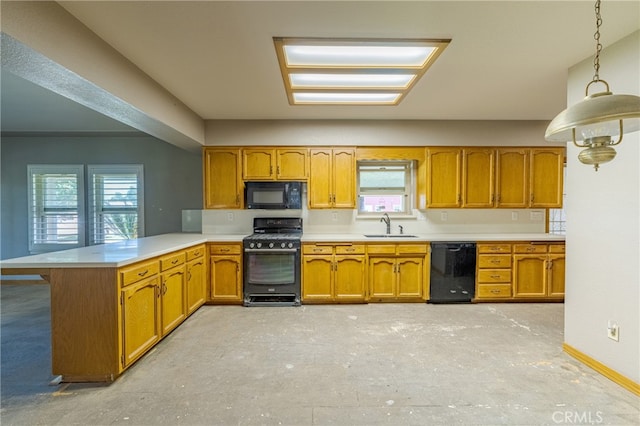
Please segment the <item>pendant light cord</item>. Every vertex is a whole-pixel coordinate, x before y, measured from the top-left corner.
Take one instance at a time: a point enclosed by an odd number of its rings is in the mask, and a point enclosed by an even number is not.
[[[594,38],[596,42],[596,52],[594,60],[594,68],[595,72],[594,74],[593,81],[600,81],[599,75],[600,63],[600,54],[602,49],[602,45],[600,42],[600,27],[602,23],[602,19],[600,9],[601,0],[596,0],[595,4],[596,24],[596,31],[594,34]]]

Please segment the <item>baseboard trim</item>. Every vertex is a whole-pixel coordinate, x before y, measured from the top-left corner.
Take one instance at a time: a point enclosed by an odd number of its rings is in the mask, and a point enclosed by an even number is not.
[[[640,384],[610,368],[566,343],[563,343],[562,347],[565,352],[576,359],[609,379],[633,393],[640,396]]]

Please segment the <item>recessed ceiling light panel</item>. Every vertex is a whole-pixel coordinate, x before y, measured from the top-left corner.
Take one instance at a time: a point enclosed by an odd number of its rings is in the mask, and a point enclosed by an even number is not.
[[[351,87],[364,88],[406,88],[413,80],[417,74],[329,74],[307,73],[289,73],[291,87],[295,89],[300,88],[347,88]]]
[[[339,39],[285,38],[275,37],[274,43],[288,99],[291,105],[332,104],[385,105],[397,105],[449,44],[451,39]]]
[[[356,104],[363,105],[361,104],[379,105],[384,104],[391,105],[395,103],[402,93],[355,93],[323,92],[295,92],[293,95],[296,103],[305,104]]]

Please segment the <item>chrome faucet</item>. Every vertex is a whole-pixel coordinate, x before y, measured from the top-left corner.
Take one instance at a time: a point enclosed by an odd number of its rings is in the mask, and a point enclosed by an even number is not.
[[[386,234],[390,234],[391,232],[391,221],[387,213],[384,213],[383,217],[380,220],[380,221],[385,223],[386,225]]]

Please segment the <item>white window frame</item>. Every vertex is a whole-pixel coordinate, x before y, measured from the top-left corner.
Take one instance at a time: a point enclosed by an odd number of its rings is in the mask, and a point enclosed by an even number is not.
[[[547,232],[553,234],[566,235],[566,212],[565,208],[566,202],[566,185],[563,185],[563,192],[562,196],[563,200],[563,207],[559,209],[547,209]],[[563,174],[565,184],[566,182],[566,176],[567,166],[565,161],[563,169]]]
[[[76,248],[85,246],[85,230],[84,165],[27,165],[28,183],[28,217],[29,223],[28,227],[29,249],[30,253],[34,254]],[[45,212],[44,203],[44,194],[34,189],[34,176],[44,174],[75,174],[77,181],[77,192],[76,196],[77,202],[76,210],[78,231],[76,243],[39,243],[36,238],[39,231],[33,227],[37,219],[36,215],[44,216]]]
[[[104,243],[103,239],[97,237],[95,230],[98,225],[98,216],[104,210],[99,210],[98,206],[102,205],[94,187],[94,176],[104,174],[135,174],[137,178],[137,186],[136,190],[137,194],[137,238],[145,236],[144,229],[144,180],[143,165],[138,164],[132,165],[87,165],[88,187],[88,200],[89,216],[88,237],[91,245]],[[114,213],[121,209],[114,209]]]
[[[398,166],[400,165],[405,167],[405,183],[403,192],[390,191],[382,189],[374,192],[382,194],[401,195],[404,197],[404,210],[397,212],[386,212],[391,216],[408,216],[412,214],[413,204],[415,197],[415,168],[414,161],[410,160],[362,160],[357,162],[357,209],[358,217],[364,218],[369,217],[379,217],[383,212],[370,212],[366,211],[361,208],[361,197],[367,194],[367,191],[361,188],[361,183],[360,174],[362,166],[368,167],[375,166],[383,167]]]

